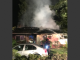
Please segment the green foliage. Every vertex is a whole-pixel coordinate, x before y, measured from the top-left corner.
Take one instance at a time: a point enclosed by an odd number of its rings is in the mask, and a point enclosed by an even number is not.
[[[67,0],[59,0],[59,2],[54,5],[52,5],[50,6],[51,10],[55,10],[56,14],[56,16],[58,17],[58,21],[57,19],[56,22],[59,26],[60,24],[60,28],[63,32],[67,32]]]
[[[13,28],[12,26],[12,30],[15,30],[16,26],[14,26]]]
[[[42,57],[39,55],[34,54],[36,55],[32,54],[31,53],[28,57],[24,56],[19,55],[21,54],[15,53],[18,51],[14,49],[12,51],[13,54],[11,55],[16,57],[17,58],[12,60],[67,60],[67,50],[62,48],[58,49],[51,49],[52,53],[52,56],[50,52],[50,54],[47,58],[47,55],[46,57]]]
[[[62,48],[67,50],[68,48],[68,46],[67,41],[65,45],[60,48]]]
[[[21,56],[20,59],[21,60],[27,60],[29,59],[25,56]]]
[[[28,58],[25,56],[16,56],[18,57],[14,60],[67,60],[67,54],[63,53],[65,54],[54,53],[56,54],[54,54],[50,56],[52,58],[46,57],[42,57],[39,55],[30,54]]]
[[[12,47],[16,46],[17,44],[16,40],[14,39],[12,39]]]
[[[40,60],[46,60],[47,57],[43,56],[45,57],[41,57]]]
[[[21,56],[18,52],[17,54],[17,50],[13,49],[12,50],[12,60],[14,60],[13,57],[17,58],[21,57]],[[20,59],[16,59],[18,60]]]
[[[27,0],[20,0],[20,3],[18,4],[20,11],[19,9],[18,15],[19,20],[26,11],[28,7],[28,3]]]
[[[54,53],[52,57],[51,55],[51,60],[67,60],[67,54],[63,54],[56,53],[55,55]]]
[[[15,56],[21,56],[18,52],[17,54],[17,50],[13,49],[12,51],[12,55]]]
[[[36,55],[33,54],[30,54],[28,58],[30,60],[38,60],[42,57],[39,55],[34,54]]]
[[[52,48],[52,41],[50,44],[50,48]]]
[[[67,54],[67,49],[61,48],[59,49],[53,49],[49,50],[51,51],[51,54],[59,53],[60,54],[65,54],[63,53]]]

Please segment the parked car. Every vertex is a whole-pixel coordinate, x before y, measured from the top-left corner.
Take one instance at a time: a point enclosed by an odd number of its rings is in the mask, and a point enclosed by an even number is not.
[[[42,56],[43,57],[44,56],[48,56],[48,54],[47,50],[35,44],[29,44],[31,43],[27,44],[20,44],[12,48],[18,50],[17,54],[18,52],[21,56],[25,55],[27,58],[29,54],[38,54]]]

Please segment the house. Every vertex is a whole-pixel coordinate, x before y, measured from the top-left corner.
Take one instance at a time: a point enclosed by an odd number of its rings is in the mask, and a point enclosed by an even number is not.
[[[40,28],[32,27],[23,27],[21,28],[16,28],[12,33],[13,37],[17,42],[20,41],[26,41],[28,43],[30,38],[32,38],[34,42],[35,40],[36,42],[36,34],[38,33],[36,33],[39,29]]]
[[[41,41],[46,39],[46,38],[50,39],[48,40],[52,42],[52,46],[56,44],[55,40],[56,41],[58,41],[63,42],[59,39],[64,39],[64,35],[67,33],[62,34],[64,33],[62,33],[58,30],[46,29],[42,29],[35,27],[24,27],[20,28],[15,28],[17,29],[13,30],[12,35],[14,39],[18,42],[25,41],[25,43],[29,43],[29,42],[33,41],[33,43],[35,43],[39,45],[41,44]],[[56,34],[56,32],[57,32],[57,33]]]

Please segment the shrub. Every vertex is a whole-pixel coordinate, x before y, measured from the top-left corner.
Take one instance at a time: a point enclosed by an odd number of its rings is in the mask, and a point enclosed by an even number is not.
[[[16,40],[14,39],[12,39],[12,47],[16,46],[17,44]]]
[[[68,46],[67,41],[65,45],[61,45],[61,48],[66,49],[68,49]]]
[[[28,60],[48,60],[46,59],[47,57],[46,56],[42,57],[40,55],[30,54],[28,58]]]
[[[20,60],[28,60],[26,56],[22,56],[21,55]]]
[[[22,57],[18,56],[15,60],[67,60],[67,54],[63,54],[55,53],[57,54],[53,54],[51,57],[51,59],[47,57],[42,57],[38,55],[36,55],[30,54],[28,58],[25,56],[20,56]]]
[[[66,41],[66,45],[65,46],[67,50],[68,48],[68,43]]]
[[[13,60],[27,60],[29,59],[25,56],[17,56],[16,59]]]
[[[46,60],[47,57],[41,57],[41,60]]]
[[[17,50],[13,49],[12,52],[12,60],[13,60],[15,59],[13,58],[18,58],[22,56],[18,53],[17,54]],[[19,59],[17,59],[17,60],[18,60]]]
[[[56,53],[55,55],[54,53],[52,57],[51,55],[51,60],[67,60],[67,54],[63,54]]]
[[[17,50],[13,50],[13,56],[17,57],[16,58],[15,60],[67,60],[67,54],[65,53],[67,53],[66,49],[61,49],[63,48],[59,49],[53,49],[51,50],[53,54],[51,56],[51,54],[47,57],[40,57],[42,56],[35,54],[37,55],[31,54],[29,55],[28,58],[25,56],[21,56],[21,55],[17,53],[16,54]],[[54,54],[54,52],[55,52],[55,53]]]
[[[44,57],[39,56],[41,55],[34,54],[30,54],[28,58],[28,60],[41,60],[46,58]]]

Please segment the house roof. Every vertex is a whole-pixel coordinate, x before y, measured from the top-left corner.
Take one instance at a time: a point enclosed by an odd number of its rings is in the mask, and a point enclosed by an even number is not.
[[[17,28],[12,32],[15,33],[36,33],[39,29],[40,28],[32,27],[25,27],[21,28]]]
[[[16,34],[39,34],[46,33],[51,34],[55,32],[60,33],[60,31],[58,30],[54,30],[46,29],[40,30],[39,28],[35,27],[25,27],[21,28],[17,28],[11,33]]]
[[[40,30],[36,32],[38,33],[54,33],[54,31],[49,31],[51,30],[43,29],[45,30]]]

